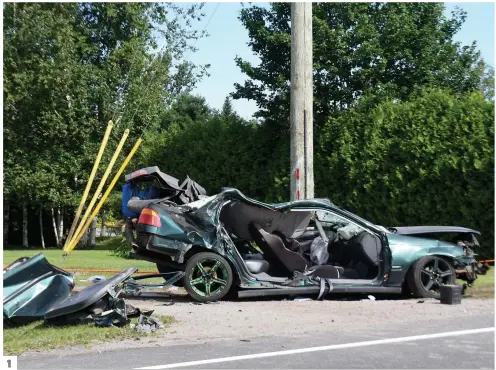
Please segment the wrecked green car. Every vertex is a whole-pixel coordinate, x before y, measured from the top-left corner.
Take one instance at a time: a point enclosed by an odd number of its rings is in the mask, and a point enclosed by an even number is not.
[[[248,198],[235,188],[224,188],[220,194],[209,197],[201,193],[196,194],[196,201],[180,205],[177,197],[184,196],[184,189],[154,166],[126,176],[128,184],[142,190],[148,186],[156,187],[157,199],[145,199],[135,196],[123,199],[123,208],[131,205],[135,216],[128,219],[128,236],[137,258],[156,263],[160,272],[180,270],[185,272],[183,286],[193,299],[204,302],[218,300],[235,293],[239,298],[284,295],[317,295],[321,297],[333,293],[381,293],[394,294],[407,293],[419,297],[438,298],[440,286],[455,283],[456,271],[463,270],[465,279],[471,284],[475,281],[473,250],[478,244],[476,236],[481,233],[467,228],[438,226],[385,228],[369,222],[335,205],[327,199],[302,200],[278,204],[267,204]],[[172,195],[164,197],[164,190],[170,191]]]

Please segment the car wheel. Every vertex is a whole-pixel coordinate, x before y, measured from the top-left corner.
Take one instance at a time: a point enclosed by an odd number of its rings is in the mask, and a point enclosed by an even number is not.
[[[414,296],[421,298],[439,298],[439,289],[441,285],[450,285],[455,283],[456,277],[456,273],[454,267],[449,262],[442,258],[434,256],[424,256],[414,263],[410,271],[407,279],[410,290]]]
[[[177,269],[172,268],[168,266],[160,264],[156,264],[159,273],[172,273],[177,272]],[[180,288],[184,287],[184,279],[181,279],[179,280],[173,284],[173,286],[182,287]],[[164,278],[167,282],[167,278],[165,276]]]
[[[210,302],[222,299],[229,291],[233,282],[233,273],[231,267],[225,258],[217,254],[209,252],[204,252],[193,255],[187,262],[185,269],[184,286],[189,295],[194,299],[201,302]]]

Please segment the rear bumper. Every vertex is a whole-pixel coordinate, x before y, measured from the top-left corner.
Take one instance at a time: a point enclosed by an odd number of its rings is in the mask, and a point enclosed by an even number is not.
[[[179,263],[184,263],[184,255],[189,248],[189,245],[180,241],[175,240],[162,237],[155,234],[144,232],[138,232],[136,237],[137,253],[141,251],[148,251],[156,253],[160,255],[164,255],[164,259],[168,257],[174,262]]]

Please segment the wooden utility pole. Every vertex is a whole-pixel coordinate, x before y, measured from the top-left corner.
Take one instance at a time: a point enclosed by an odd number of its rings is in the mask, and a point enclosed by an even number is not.
[[[305,48],[305,110],[304,121],[305,143],[305,199],[309,199],[314,198],[314,182],[313,159],[313,46],[312,23],[312,2],[304,2],[305,12],[305,22],[304,26]]]
[[[312,34],[312,2],[304,3],[291,3],[291,85],[290,108],[291,144],[291,200],[314,198],[313,163],[313,58],[312,45],[313,41]]]

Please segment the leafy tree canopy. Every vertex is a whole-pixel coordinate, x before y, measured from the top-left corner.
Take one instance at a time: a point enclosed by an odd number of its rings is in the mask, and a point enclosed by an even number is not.
[[[179,94],[189,91],[203,74],[207,66],[196,66],[183,60],[184,52],[195,49],[190,44],[205,34],[191,28],[191,20],[203,17],[200,3],[187,8],[161,3],[10,3],[4,5],[4,153],[5,195],[7,199],[56,204],[74,204],[85,184],[77,184],[74,179],[84,180],[88,176],[108,121],[113,118],[116,125],[101,166],[105,168],[124,128],[131,127],[131,134],[123,152],[127,151],[144,129],[158,125],[163,113]]]
[[[373,91],[374,95],[405,100],[421,86],[439,86],[457,92],[465,92],[479,87],[480,75],[475,66],[480,57],[475,44],[463,46],[453,40],[453,36],[459,31],[466,17],[465,13],[458,9],[448,19],[444,14],[444,5],[440,3],[356,3],[313,3],[314,118],[317,129],[332,114],[351,108],[366,91]],[[268,122],[285,129],[289,128],[290,36],[290,3],[272,3],[270,8],[255,6],[244,8],[239,18],[248,31],[250,39],[249,45],[262,62],[256,66],[238,57],[235,62],[248,77],[244,84],[235,84],[234,99],[244,98],[255,100],[259,108],[257,116],[265,118]]]

